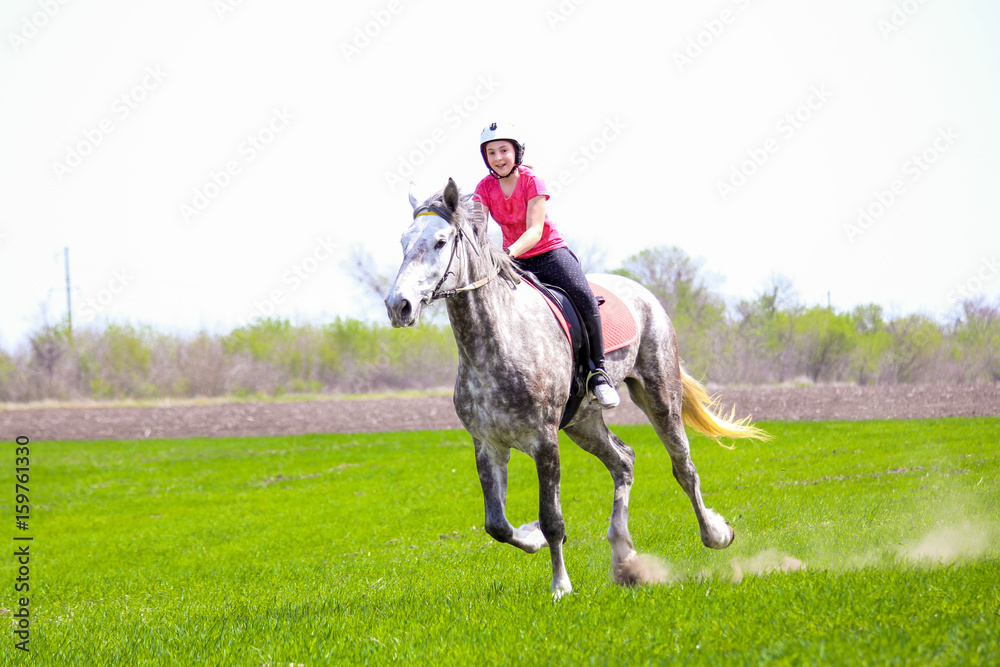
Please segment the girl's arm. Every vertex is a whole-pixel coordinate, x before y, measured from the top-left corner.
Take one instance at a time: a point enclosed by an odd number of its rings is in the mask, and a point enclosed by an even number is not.
[[[527,204],[526,231],[513,243],[508,247],[511,257],[517,257],[530,250],[540,241],[544,229],[546,196],[540,195],[529,200]]]

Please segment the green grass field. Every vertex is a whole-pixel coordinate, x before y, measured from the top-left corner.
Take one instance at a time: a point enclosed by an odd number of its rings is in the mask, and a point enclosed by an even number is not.
[[[1000,653],[1000,420],[985,419],[760,424],[776,437],[773,443],[742,442],[731,452],[702,437],[691,440],[706,503],[724,515],[736,529],[736,542],[725,552],[702,548],[693,511],[670,473],[668,456],[649,427],[614,428],[638,452],[629,523],[638,551],[657,556],[672,575],[663,585],[626,589],[610,582],[610,549],[604,537],[612,498],[611,479],[598,462],[564,439],[562,501],[568,535],[566,559],[575,592],[553,603],[547,550],[533,556],[495,542],[482,531],[483,507],[469,435],[461,431],[206,440],[31,443],[31,657],[15,649],[13,632],[4,634],[0,663],[57,665],[306,665],[399,662],[426,664],[633,664],[672,662],[710,664],[998,664]],[[537,487],[532,461],[516,453],[511,462],[508,515],[515,526],[537,517]],[[3,612],[10,620],[17,566],[10,555],[0,560]],[[14,534],[12,474],[2,515],[10,539]],[[5,465],[15,467],[12,442]],[[799,560],[805,569],[780,568]]]

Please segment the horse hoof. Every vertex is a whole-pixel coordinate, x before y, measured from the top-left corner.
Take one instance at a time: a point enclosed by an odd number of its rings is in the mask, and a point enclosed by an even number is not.
[[[625,562],[613,568],[613,578],[616,583],[625,587],[633,587],[638,585],[642,579],[637,569],[633,563],[629,562]]]
[[[560,600],[563,596],[572,592],[572,586],[568,579],[558,582],[553,582],[552,589],[553,600],[556,601]]]
[[[727,548],[732,544],[735,539],[735,532],[731,525],[727,521],[726,525],[729,530],[730,534],[729,540],[723,548]]]
[[[613,569],[613,577],[616,583],[625,587],[662,584],[670,580],[671,576],[669,568],[655,556],[648,554],[637,554],[633,552],[629,557],[615,565]]]

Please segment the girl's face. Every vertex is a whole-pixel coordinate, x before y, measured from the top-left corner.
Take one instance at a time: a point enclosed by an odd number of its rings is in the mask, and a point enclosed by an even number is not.
[[[488,163],[497,174],[502,177],[507,176],[516,165],[516,154],[512,143],[505,140],[496,140],[486,144],[485,152]]]

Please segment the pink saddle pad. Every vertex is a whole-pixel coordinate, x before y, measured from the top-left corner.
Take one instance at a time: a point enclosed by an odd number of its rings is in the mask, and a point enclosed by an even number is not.
[[[603,297],[605,301],[600,307],[600,311],[605,348],[606,353],[629,345],[635,341],[638,335],[638,328],[632,313],[621,299],[605,287],[590,281],[590,286],[596,297]]]

